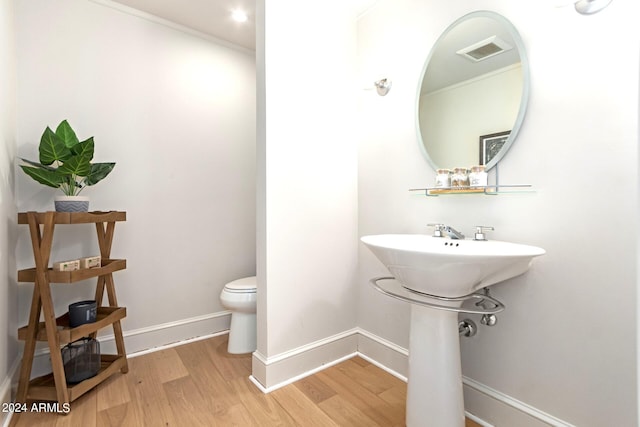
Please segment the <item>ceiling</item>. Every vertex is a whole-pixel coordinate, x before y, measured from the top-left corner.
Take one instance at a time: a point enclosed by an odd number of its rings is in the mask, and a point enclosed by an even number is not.
[[[256,0],[111,0],[115,2],[184,26],[214,37],[251,50],[255,50],[255,22]],[[344,0],[340,2],[357,15],[363,13],[375,4],[377,0]],[[248,20],[242,24],[231,20],[231,12],[236,9],[242,9],[248,16]]]
[[[172,0],[113,0],[124,5],[150,14],[240,46],[255,51],[255,0],[184,0],[180,1]],[[242,9],[248,16],[248,20],[242,24],[231,20],[231,12],[235,9]]]

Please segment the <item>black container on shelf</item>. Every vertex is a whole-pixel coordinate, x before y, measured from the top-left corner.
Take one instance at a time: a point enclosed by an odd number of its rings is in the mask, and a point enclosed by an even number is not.
[[[87,323],[92,323],[96,321],[97,313],[97,304],[95,300],[87,300],[74,303],[69,305],[69,326],[73,328]]]
[[[61,349],[65,375],[67,383],[78,383],[88,378],[90,378],[98,374],[101,365],[100,358],[100,345],[98,341],[91,338],[86,337],[66,345]]]

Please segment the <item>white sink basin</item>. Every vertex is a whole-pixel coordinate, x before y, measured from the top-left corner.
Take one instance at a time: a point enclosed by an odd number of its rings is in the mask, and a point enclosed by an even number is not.
[[[545,254],[545,250],[538,247],[499,241],[457,240],[443,237],[415,234],[387,234],[363,236],[361,240],[389,270],[395,278],[407,288],[414,291],[442,297],[458,297],[470,294],[479,289],[522,274],[528,270],[534,257]]]

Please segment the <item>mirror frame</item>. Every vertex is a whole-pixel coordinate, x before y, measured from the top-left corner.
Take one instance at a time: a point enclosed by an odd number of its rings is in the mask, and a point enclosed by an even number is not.
[[[415,120],[418,139],[418,144],[422,153],[435,172],[437,169],[456,166],[438,165],[437,166],[427,151],[422,135],[420,127],[420,118],[419,114],[421,90],[425,74],[431,61],[432,57],[440,42],[446,36],[459,24],[470,19],[483,17],[493,19],[502,25],[511,35],[520,55],[523,80],[522,94],[518,113],[510,134],[502,149],[497,153],[485,167],[487,171],[491,169],[505,156],[517,137],[525,117],[528,104],[530,89],[530,78],[529,63],[524,43],[519,33],[514,25],[506,18],[496,12],[484,10],[479,10],[467,14],[459,18],[449,25],[438,38],[432,47],[420,73],[420,78],[418,83],[415,110]]]

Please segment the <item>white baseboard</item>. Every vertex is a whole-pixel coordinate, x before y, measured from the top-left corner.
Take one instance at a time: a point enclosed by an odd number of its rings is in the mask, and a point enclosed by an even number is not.
[[[272,387],[267,388],[260,383],[252,373],[249,378],[262,392],[266,394],[285,386],[295,382],[306,377],[314,374],[330,367],[357,356],[357,351],[347,355],[340,358],[324,364],[313,369],[304,372],[294,377],[288,379],[284,381],[271,386]]]
[[[358,352],[361,357],[405,382],[407,382],[408,368],[408,350],[401,347],[389,341],[375,335],[365,330],[360,329],[358,337]]]
[[[546,426],[561,427],[575,427],[574,425],[564,421],[523,402],[467,377],[463,377],[465,406],[472,408],[475,414],[498,425],[508,424],[503,420],[508,420],[510,425],[517,425],[520,427],[542,427]]]
[[[358,328],[354,329],[332,336],[268,358],[257,351],[253,353],[252,362],[252,373],[251,380],[262,390],[267,393],[344,360],[356,355]]]

